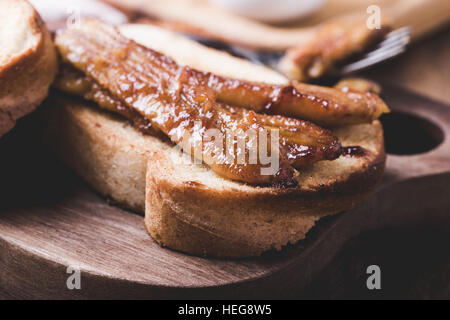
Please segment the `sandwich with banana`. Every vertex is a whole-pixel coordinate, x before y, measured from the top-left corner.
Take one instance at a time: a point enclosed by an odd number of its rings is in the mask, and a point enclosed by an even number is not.
[[[351,209],[365,198],[377,184],[384,170],[385,156],[382,126],[377,119],[389,110],[381,98],[369,89],[356,90],[351,83],[329,88],[290,81],[276,72],[204,46],[166,30],[150,25],[124,25],[117,28],[92,19],[81,21],[78,27],[58,31],[54,39],[62,64],[54,85],[58,92],[52,97],[46,116],[48,124],[47,139],[59,156],[94,189],[118,205],[145,214],[145,225],[150,235],[161,245],[190,254],[223,257],[240,257],[257,256],[272,249],[281,250],[284,246],[301,241],[320,218]]]

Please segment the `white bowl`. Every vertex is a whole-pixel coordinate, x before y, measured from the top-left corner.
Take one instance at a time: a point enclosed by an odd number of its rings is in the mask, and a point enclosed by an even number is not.
[[[213,3],[221,7],[237,14],[261,21],[274,23],[279,22],[286,22],[302,18],[315,12],[321,9],[327,0],[209,0]]]
[[[97,18],[112,24],[122,24],[128,22],[127,16],[118,10],[102,2],[95,0],[30,0],[31,4],[35,7],[44,20],[48,22],[77,18],[76,15],[80,15],[80,18],[93,17]]]

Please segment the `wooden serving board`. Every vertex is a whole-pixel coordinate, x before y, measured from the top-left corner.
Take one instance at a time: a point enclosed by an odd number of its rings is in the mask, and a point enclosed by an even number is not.
[[[395,112],[384,119],[389,151],[404,155],[389,155],[384,179],[374,194],[356,209],[320,221],[303,241],[280,252],[271,252],[259,258],[236,260],[223,260],[194,257],[162,248],[147,235],[143,225],[142,217],[108,204],[45,152],[39,141],[40,129],[39,114],[21,122],[15,131],[0,142],[0,297],[15,298],[121,298],[132,299],[155,298],[271,298],[287,297],[302,288],[318,275],[349,240],[368,231],[386,227],[414,225],[429,223],[450,227],[450,107],[429,100],[398,88],[390,87],[385,89],[385,99]],[[81,270],[81,290],[69,290],[66,285],[68,265]]]

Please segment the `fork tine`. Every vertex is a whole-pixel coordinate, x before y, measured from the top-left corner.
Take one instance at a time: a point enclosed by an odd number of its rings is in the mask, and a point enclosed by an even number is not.
[[[395,42],[399,39],[409,39],[410,37],[410,28],[401,28],[399,29],[394,31],[386,35],[385,39],[381,42],[379,43],[378,47],[384,46],[385,45],[389,43]],[[402,32],[397,32],[397,31],[401,31]]]
[[[391,37],[400,34],[410,34],[411,32],[411,27],[400,27],[388,33],[386,37]]]
[[[390,59],[401,54],[406,50],[404,46],[400,46],[387,50],[382,53],[375,56],[371,56],[353,63],[347,65],[341,68],[340,73],[344,75],[365,69],[382,61]]]
[[[395,30],[389,33],[383,41],[378,45],[376,49],[368,53],[359,60],[341,67],[339,71],[340,75],[344,75],[365,69],[378,63],[392,58],[401,54],[406,50],[406,47],[410,41],[410,36],[411,28],[407,27],[403,27]]]
[[[381,45],[376,49],[366,54],[367,57],[374,56],[375,56],[385,51],[392,49],[396,47],[404,47],[409,43],[410,39],[409,37],[403,37],[405,38],[400,38],[395,41],[389,42],[383,45]]]

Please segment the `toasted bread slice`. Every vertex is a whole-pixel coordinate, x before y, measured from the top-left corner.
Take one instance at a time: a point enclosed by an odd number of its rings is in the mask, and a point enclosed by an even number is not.
[[[57,55],[50,35],[40,16],[26,0],[1,0],[0,5],[0,19],[1,23],[0,34],[0,137],[14,127],[16,120],[26,115],[35,109],[47,97],[49,87],[57,71]]]
[[[359,157],[343,156],[333,161],[323,161],[302,170],[299,187],[291,189],[253,186],[221,178],[206,166],[194,164],[172,144],[157,137],[141,134],[125,121],[101,110],[89,103],[65,97],[55,97],[48,114],[49,126],[48,137],[63,160],[97,191],[126,207],[145,214],[145,224],[149,232],[156,241],[171,248],[192,254],[231,257],[255,256],[273,248],[280,249],[285,245],[302,240],[320,217],[350,209],[367,196],[382,175],[385,162],[385,157],[382,126],[378,121],[368,124],[342,127],[334,131],[344,146],[360,146],[368,151]],[[204,59],[189,60],[191,66],[203,70],[201,61],[207,61],[209,56],[218,54],[214,50],[204,48]],[[240,75],[249,74],[256,78],[256,69],[251,63],[240,61],[240,67],[249,69],[240,71]],[[266,69],[258,79],[277,83],[279,75],[275,73],[272,78]],[[139,28],[129,30],[126,35],[137,40],[143,31]],[[221,61],[232,69],[236,59],[222,57]],[[176,46],[176,38],[170,38],[170,46]],[[174,51],[171,56],[181,64]],[[230,70],[222,65],[223,70]],[[185,49],[183,55],[190,51]],[[164,51],[162,46],[158,49]]]

